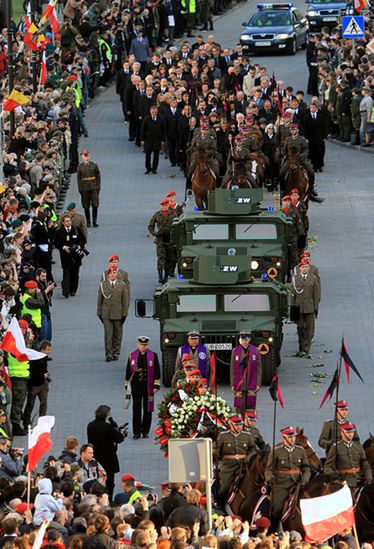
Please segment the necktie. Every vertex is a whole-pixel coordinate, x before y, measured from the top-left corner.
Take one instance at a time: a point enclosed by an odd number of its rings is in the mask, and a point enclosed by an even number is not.
[[[313,119],[316,119],[316,114],[313,114]]]

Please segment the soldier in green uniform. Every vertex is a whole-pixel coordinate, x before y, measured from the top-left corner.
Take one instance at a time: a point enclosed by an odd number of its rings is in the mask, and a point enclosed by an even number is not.
[[[93,226],[98,227],[97,219],[99,203],[99,195],[101,188],[101,175],[98,165],[90,160],[90,153],[85,149],[81,154],[82,160],[77,169],[77,174],[78,190],[81,196],[82,206],[84,209],[87,223],[87,227],[91,227],[91,218],[90,207],[92,207]]]
[[[183,206],[176,202],[176,191],[170,191],[166,196],[169,202],[169,209],[175,219],[176,218],[183,214]],[[177,249],[175,245],[170,245],[170,270],[169,274],[174,276],[176,264],[178,260]]]
[[[243,431],[243,420],[241,416],[237,415],[230,418],[230,430],[220,433],[217,440],[216,455],[218,460],[222,461],[219,474],[219,501],[221,505],[225,505],[234,481],[239,473],[242,465],[246,461],[256,452],[256,446],[253,438],[250,433]]]
[[[283,149],[283,155],[287,158],[290,147],[296,148],[300,155],[300,164],[304,167],[308,174],[309,180],[309,184],[313,190],[315,178],[313,167],[309,159],[309,147],[307,139],[299,134],[299,126],[295,123],[290,124],[290,129],[291,135],[285,139]],[[281,172],[286,171],[287,162],[285,162],[281,168]]]
[[[160,201],[161,208],[152,217],[148,225],[148,232],[155,237],[157,260],[157,267],[160,284],[166,281],[170,271],[171,261],[173,258],[170,252],[170,232],[171,226],[174,216],[169,207],[169,199],[164,199]]]
[[[293,269],[298,263],[298,250],[297,246],[298,234],[298,215],[295,209],[291,207],[291,198],[288,194],[282,198],[282,212],[291,218],[293,222],[292,227],[290,232],[289,249],[289,260],[290,268]]]
[[[265,478],[272,486],[272,515],[277,520],[281,519],[283,508],[288,499],[290,491],[300,483],[304,487],[308,482],[311,474],[309,465],[305,451],[302,447],[295,444],[296,440],[296,430],[293,426],[281,430],[282,436],[282,443],[278,444],[270,454],[268,460],[265,472]]]
[[[175,371],[172,379],[171,386],[173,391],[177,387],[179,383],[189,381],[190,379],[190,373],[196,369],[194,363],[189,358],[185,358],[182,362],[182,367]],[[185,355],[186,357],[189,355]]]
[[[299,253],[302,253],[306,246],[307,238],[309,227],[309,220],[308,216],[307,209],[304,202],[300,200],[300,192],[298,188],[295,188],[290,191],[291,203],[291,207],[295,209],[298,215],[300,222],[298,229],[298,240],[297,245]]]
[[[343,425],[350,423],[351,422],[347,419],[348,413],[348,403],[344,400],[340,400],[335,404],[336,408],[335,414],[335,418],[324,422],[318,443],[320,447],[326,450],[327,454],[333,443],[335,443],[341,440],[341,432],[340,427]],[[356,430],[355,429],[353,438],[355,441],[360,442],[360,440]]]
[[[217,179],[219,175],[219,168],[216,132],[212,129],[209,128],[209,121],[205,121],[203,117],[200,120],[200,129],[195,130],[192,140],[187,152],[187,157],[190,158],[187,173],[190,179],[196,167],[196,147],[202,147],[206,154],[209,167],[213,172]]]
[[[310,274],[313,274],[317,279],[319,285],[321,285],[321,282],[320,275],[318,267],[312,264],[311,261],[311,252],[309,251],[305,251],[301,254],[300,258],[300,262],[307,263],[309,264],[309,270]],[[300,274],[300,265],[297,265],[294,269],[294,274]]]
[[[292,121],[292,114],[288,112],[284,112],[282,116],[282,123],[278,123],[278,131],[277,138],[278,136],[280,146],[283,147],[285,143],[286,138],[287,138],[291,136],[290,125]]]
[[[227,167],[225,175],[222,180],[222,186],[224,187],[229,181],[234,180],[235,182],[235,177],[239,175],[238,170],[238,165],[241,164],[240,171],[240,175],[246,174],[250,174],[252,170],[252,164],[250,158],[250,151],[243,145],[245,140],[244,136],[238,134],[235,138],[235,146],[231,151],[228,157],[227,162]]]
[[[346,482],[352,492],[363,482],[366,484],[372,483],[372,470],[366,458],[365,452],[361,444],[353,439],[356,431],[355,425],[351,423],[340,424],[341,438],[337,443],[333,443],[328,452],[324,468],[324,472],[332,479],[336,479]]]
[[[266,449],[268,445],[265,442],[259,430],[255,425],[257,421],[257,413],[255,410],[245,411],[244,422],[244,430],[252,435],[257,448],[261,451]]]
[[[361,93],[361,88],[352,88],[352,99],[350,107],[352,127],[353,127],[355,133],[355,137],[354,141],[352,141],[351,145],[360,145],[360,138],[359,133],[361,120],[360,117],[360,103],[362,98]]]

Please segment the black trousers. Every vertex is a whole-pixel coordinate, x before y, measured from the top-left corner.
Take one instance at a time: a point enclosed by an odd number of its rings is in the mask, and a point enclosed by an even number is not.
[[[80,264],[75,264],[68,268],[63,268],[63,277],[61,285],[63,293],[64,294],[76,293],[78,288],[79,280],[79,274]]]
[[[152,419],[152,413],[148,411],[148,398],[147,389],[146,387],[142,390],[132,389],[133,403],[133,434],[136,435],[144,434],[148,434],[150,430]]]
[[[115,485],[115,473],[106,470],[106,487],[108,492],[109,498],[110,502],[111,501],[113,497],[113,493]]]
[[[159,160],[159,155],[160,151],[158,150],[149,150],[147,149],[145,153],[145,162],[146,170],[148,170],[157,171]],[[152,152],[153,154],[153,162],[152,159]]]
[[[177,140],[175,139],[169,139],[168,137],[167,141],[169,156],[170,163],[174,165],[177,161]]]

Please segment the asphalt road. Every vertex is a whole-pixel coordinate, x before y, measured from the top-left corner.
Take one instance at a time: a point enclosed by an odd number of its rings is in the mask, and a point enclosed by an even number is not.
[[[53,305],[53,360],[50,364],[53,380],[50,386],[50,412],[56,415],[53,453],[58,454],[67,435],[78,435],[80,444],[86,441],[85,428],[98,404],[107,403],[112,407],[114,418],[120,423],[131,420],[131,412],[122,409],[124,371],[128,353],[135,347],[136,335],[149,334],[153,349],[158,350],[158,325],[156,321],[134,318],[134,298],[151,297],[156,283],[155,249],[146,229],[150,217],[158,208],[159,200],[171,189],[177,190],[179,201],[183,198],[184,181],[178,169],[170,167],[168,161],[161,159],[158,175],[144,176],[144,155],[127,138],[127,125],[123,122],[120,104],[113,88],[104,92],[87,111],[86,119],[90,137],[81,143],[81,148],[88,148],[101,169],[103,179],[99,217],[100,228],[90,230],[89,240],[90,256],[84,260],[79,291],[76,297],[66,300],[56,290]],[[349,387],[344,379],[340,394],[351,403],[351,417],[358,425],[363,440],[373,430],[372,413],[373,368],[371,359],[374,319],[373,307],[374,263],[373,240],[374,220],[373,159],[371,155],[328,144],[325,172],[318,175],[319,193],[326,199],[323,205],[312,205],[310,209],[311,235],[318,237],[312,262],[320,267],[322,282],[322,301],[317,326],[312,360],[298,359],[291,356],[298,349],[295,325],[286,325],[280,380],[286,407],[278,413],[277,429],[289,424],[302,425],[314,445],[318,437],[322,421],[332,415],[332,405],[327,404],[322,411],[317,408],[328,384],[313,386],[310,382],[310,373],[325,372],[331,377],[337,360],[339,343],[343,332],[351,355],[365,380],[364,386],[355,376]],[[104,363],[103,330],[96,316],[96,303],[99,278],[113,252],[121,256],[121,266],[129,271],[132,288],[132,305],[125,327],[125,334],[120,362]],[[119,449],[121,472],[132,472],[139,480],[156,485],[167,478],[167,463],[152,439],[135,441],[130,437]],[[261,57],[256,59],[268,68],[268,72],[296,88],[306,89],[307,76],[304,51],[294,56]],[[241,31],[240,24],[248,18],[255,3],[251,1],[216,21],[214,36],[222,45],[235,45]],[[272,404],[267,389],[263,387],[259,396],[258,412],[260,417],[258,425],[267,440],[271,440],[272,424]],[[80,203],[74,176],[67,200]],[[222,387],[219,392],[231,402],[231,396],[227,387]],[[60,279],[59,261],[56,257],[55,278]],[[323,368],[312,368],[314,363],[324,363]]]

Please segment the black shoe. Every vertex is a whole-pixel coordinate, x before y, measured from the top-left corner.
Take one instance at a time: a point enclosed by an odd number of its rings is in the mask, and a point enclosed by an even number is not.
[[[149,438],[149,434],[147,433],[143,433],[142,436],[144,438]]]
[[[66,299],[69,298],[69,293],[68,292],[64,292],[63,294]]]
[[[140,439],[140,434],[134,434],[133,437],[133,439]]]
[[[99,224],[96,222],[94,222],[93,225],[93,227],[97,228],[98,226],[99,228]]]
[[[52,358],[48,356],[47,359],[47,361],[52,361],[53,359]]]
[[[136,139],[132,138],[128,138],[128,141],[132,142],[133,141]]]
[[[22,429],[21,425],[17,424],[13,424],[12,426],[12,430],[13,436],[25,436],[27,433],[28,432],[23,429]]]
[[[74,297],[76,294],[76,292],[75,291],[71,291],[70,294],[70,296]]]
[[[157,174],[157,170],[152,170],[152,174]]]
[[[113,356],[112,360],[114,361],[118,361],[119,360],[119,356]]]
[[[105,361],[108,362],[112,361],[112,357],[108,357],[110,356],[106,357]]]
[[[90,228],[91,226],[91,222],[88,221],[87,223],[87,227]]]
[[[144,173],[145,174],[150,174],[151,172],[152,171],[147,169]]]

